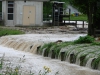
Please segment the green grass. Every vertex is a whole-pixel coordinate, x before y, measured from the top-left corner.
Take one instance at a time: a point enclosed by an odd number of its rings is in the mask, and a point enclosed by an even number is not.
[[[93,37],[86,35],[88,36],[81,37],[80,35],[79,39],[74,41],[74,43],[78,44],[87,43],[94,43],[95,39]]]
[[[0,27],[0,36],[10,35],[14,35],[23,34],[25,33],[23,32],[22,31],[13,29],[3,28]]]
[[[72,14],[70,17],[70,20],[78,20],[81,21],[79,20],[87,21],[87,16],[86,15],[82,15],[76,16]],[[64,18],[64,20],[68,20],[68,18]]]
[[[41,54],[43,51],[44,49],[45,51],[44,52],[44,56],[48,56],[50,49],[54,44],[55,46],[55,43],[51,42],[46,44],[45,43],[42,47],[41,46],[39,50]]]

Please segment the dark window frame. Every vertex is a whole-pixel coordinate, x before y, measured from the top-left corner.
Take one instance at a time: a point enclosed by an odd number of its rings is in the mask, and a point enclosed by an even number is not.
[[[6,9],[8,9],[7,13],[8,17],[7,19],[9,20],[13,20],[14,18],[13,19],[14,11],[14,1],[8,1],[8,8]],[[11,5],[11,6],[10,7],[10,5]]]

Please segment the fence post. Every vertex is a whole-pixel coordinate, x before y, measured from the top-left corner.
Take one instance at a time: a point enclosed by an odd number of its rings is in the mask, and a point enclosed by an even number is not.
[[[65,19],[64,21],[64,26],[65,24]]]
[[[83,30],[84,28],[84,20],[83,22]]]
[[[77,19],[75,22],[75,26],[78,30],[77,23]]]
[[[61,52],[61,61],[65,61],[65,52]]]

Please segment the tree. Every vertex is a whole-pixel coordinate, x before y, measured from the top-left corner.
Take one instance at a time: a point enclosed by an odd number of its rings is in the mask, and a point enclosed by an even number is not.
[[[53,0],[48,1],[50,2],[44,2],[43,5],[43,13],[46,14],[52,14],[52,5],[51,1],[55,1]],[[66,6],[66,4],[70,1],[66,0],[55,0],[61,2],[65,2],[65,5],[64,6]]]
[[[0,12],[2,12],[2,2],[0,0]]]
[[[53,0],[48,1],[50,2],[44,2],[43,5],[43,15],[44,19],[46,18],[50,18],[49,17],[48,15],[52,15],[53,10],[52,7],[53,4],[51,2],[55,0]],[[65,9],[67,4],[68,4],[68,0],[56,0],[57,1],[61,2],[65,2],[64,5]]]
[[[99,28],[100,30],[100,26],[96,25],[99,20],[100,16],[100,10],[98,9],[97,8],[97,2],[100,2],[100,0],[70,0],[71,5],[75,6],[75,7],[83,13],[87,15],[88,17],[88,24],[89,22],[88,27],[88,35],[92,36],[93,34],[94,36],[94,27],[97,28]],[[99,8],[100,8],[100,7],[99,6]]]

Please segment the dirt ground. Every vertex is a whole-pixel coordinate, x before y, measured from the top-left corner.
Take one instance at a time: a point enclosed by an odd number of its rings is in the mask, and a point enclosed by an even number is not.
[[[46,27],[48,26],[44,27],[46,26],[40,27],[5,27],[7,28],[20,30],[26,33],[27,34],[32,34],[30,33],[37,34],[68,34],[66,33],[73,34],[86,34],[87,32],[87,26],[86,24],[84,28],[83,29],[81,25],[81,28],[79,25],[77,28],[74,26],[58,26]]]

